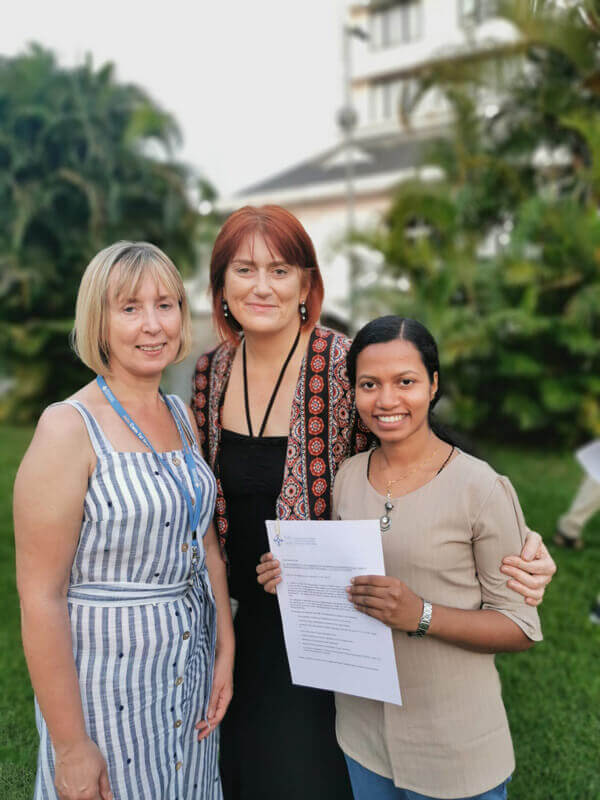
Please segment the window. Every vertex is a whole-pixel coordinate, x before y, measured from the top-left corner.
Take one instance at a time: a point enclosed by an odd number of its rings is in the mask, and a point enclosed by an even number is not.
[[[370,41],[373,49],[380,49],[414,41],[422,37],[422,0],[403,0],[403,2],[392,3],[374,12],[370,18]]]
[[[385,19],[387,27],[387,44],[392,45],[397,44],[403,41],[404,29],[404,8],[401,6],[395,6],[388,10]]]
[[[480,24],[497,13],[497,0],[459,0],[459,9],[460,19],[462,23],[469,21],[476,24]]]
[[[369,121],[372,123],[383,122],[397,119],[399,112],[399,105],[402,93],[405,89],[412,95],[416,90],[418,84],[413,80],[392,79],[394,80],[382,81],[374,84],[369,87]]]
[[[374,123],[383,121],[389,118],[389,113],[386,114],[389,94],[387,84],[383,83],[378,83],[369,87],[369,120]]]

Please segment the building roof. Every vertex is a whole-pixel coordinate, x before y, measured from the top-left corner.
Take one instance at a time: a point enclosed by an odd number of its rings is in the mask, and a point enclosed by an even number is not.
[[[366,138],[355,139],[351,146],[355,178],[359,179],[384,175],[414,168],[421,164],[424,147],[431,140],[399,132]],[[329,183],[344,181],[346,173],[346,144],[342,142],[334,147],[273,176],[236,192],[236,196],[244,196],[270,193]]]

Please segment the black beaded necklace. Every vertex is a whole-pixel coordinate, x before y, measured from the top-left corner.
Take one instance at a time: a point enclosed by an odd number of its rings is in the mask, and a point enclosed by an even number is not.
[[[290,350],[281,369],[277,380],[266,409],[258,435],[258,438],[262,437],[276,396],[284,376],[287,367],[297,347],[301,333],[301,327],[300,327]],[[246,417],[249,434],[252,438],[254,436],[252,426],[249,407],[247,369],[245,338],[242,343],[243,378],[244,386],[244,396]]]

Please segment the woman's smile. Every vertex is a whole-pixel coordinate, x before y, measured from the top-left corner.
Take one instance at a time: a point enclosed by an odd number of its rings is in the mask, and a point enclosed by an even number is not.
[[[356,406],[363,421],[381,441],[394,442],[406,441],[415,435],[427,435],[429,407],[437,389],[437,373],[432,383],[419,352],[411,342],[395,338],[389,341],[369,345],[360,352],[357,361]]]
[[[141,350],[141,351],[150,355],[155,355],[161,353],[166,344],[165,342],[154,344],[144,344],[136,345],[136,348]]]
[[[278,307],[274,304],[259,303],[252,301],[247,301],[244,305],[252,311],[259,313],[266,313]]]
[[[308,289],[302,272],[297,266],[288,264],[279,252],[273,249],[260,233],[255,233],[242,242],[231,259],[225,272],[223,296],[228,305],[229,312],[246,333],[275,334],[288,330],[289,332],[297,330],[300,321],[299,306],[305,300]]]
[[[388,429],[396,427],[406,421],[409,416],[409,412],[402,412],[404,413],[388,414],[374,414],[373,416],[378,426]]]
[[[171,295],[166,287],[148,274],[136,289],[134,297],[120,297],[112,294],[109,301],[108,332],[109,348],[111,356],[111,373],[116,369],[124,368],[134,373],[141,369],[145,374],[155,373],[162,370],[177,357],[181,342],[182,329],[181,310],[177,297]],[[162,339],[145,339],[154,335]]]

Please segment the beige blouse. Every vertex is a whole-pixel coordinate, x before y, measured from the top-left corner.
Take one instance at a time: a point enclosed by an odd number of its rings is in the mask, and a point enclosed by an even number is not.
[[[393,635],[403,706],[336,693],[338,741],[343,751],[368,769],[393,780],[396,786],[439,798],[468,797],[489,790],[504,781],[514,770],[514,754],[493,655],[475,653],[429,636],[417,640],[398,630]],[[537,611],[506,585],[507,578],[499,570],[503,556],[520,552],[527,530],[518,500],[508,479],[495,473],[487,463],[461,452],[438,475],[420,488],[393,501],[390,530],[382,536],[386,573],[402,579],[412,590],[430,602],[463,609],[493,609],[510,617],[534,642],[543,639]],[[368,452],[347,459],[339,471],[334,484],[334,519],[372,519],[384,514],[384,499],[367,480]]]

